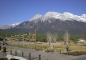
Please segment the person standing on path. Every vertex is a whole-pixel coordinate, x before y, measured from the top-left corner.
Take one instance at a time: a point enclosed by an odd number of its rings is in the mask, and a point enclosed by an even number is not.
[[[69,52],[69,46],[67,44],[66,49],[68,55]]]
[[[1,50],[1,41],[0,43],[0,52]]]
[[[6,45],[7,44],[3,43],[3,56],[7,55],[6,54]]]

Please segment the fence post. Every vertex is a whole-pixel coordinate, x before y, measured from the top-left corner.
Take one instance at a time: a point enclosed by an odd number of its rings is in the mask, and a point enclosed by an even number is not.
[[[24,55],[22,51],[22,53],[22,58]]]
[[[17,49],[15,52],[15,56],[17,56]]]
[[[60,48],[60,52],[61,54],[61,50]]]
[[[31,60],[31,53],[29,53],[29,60]]]
[[[36,49],[36,44],[35,46],[35,51]]]
[[[39,55],[39,60],[41,60],[41,55]]]
[[[76,51],[76,55],[78,55],[78,51]]]
[[[12,55],[12,50],[10,50],[10,54]]]

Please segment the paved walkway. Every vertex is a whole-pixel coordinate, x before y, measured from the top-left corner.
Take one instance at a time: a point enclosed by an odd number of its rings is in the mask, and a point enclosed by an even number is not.
[[[4,52],[0,51],[0,57],[3,57],[3,53]]]
[[[39,54],[41,55],[41,60],[73,60],[79,58],[86,57],[86,55],[76,56],[66,55],[60,54],[57,52],[51,53],[53,52],[48,52],[48,53],[41,51],[37,51],[23,48],[15,47],[9,46],[8,48],[15,50],[19,51],[18,52],[18,56],[21,56],[21,51],[24,52],[24,58],[27,58],[28,60],[29,54],[30,52],[32,57],[32,58],[36,58],[37,56],[38,58]],[[7,54],[10,54],[10,52],[7,52]],[[15,55],[15,53],[13,51],[13,55]],[[1,52],[0,55],[2,54]],[[39,59],[37,58],[37,59],[37,60]],[[35,60],[36,60],[36,59],[35,59]]]

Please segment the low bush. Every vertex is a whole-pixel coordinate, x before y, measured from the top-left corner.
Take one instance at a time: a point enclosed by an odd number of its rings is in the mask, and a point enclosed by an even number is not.
[[[86,54],[86,51],[70,51],[68,54],[67,52],[65,53],[62,54],[74,55],[75,56],[82,55]]]

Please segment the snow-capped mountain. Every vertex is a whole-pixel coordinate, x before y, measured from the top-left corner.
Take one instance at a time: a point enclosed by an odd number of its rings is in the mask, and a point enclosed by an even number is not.
[[[54,12],[48,12],[44,15],[42,15],[38,14],[33,17],[33,18],[28,21],[25,21],[19,24],[14,24],[10,25],[14,28],[6,30],[12,32],[19,32],[17,33],[21,32],[25,32],[34,31],[36,28],[38,34],[39,33],[44,33],[48,32],[61,34],[65,32],[66,31],[67,31],[72,34],[86,34],[86,14],[82,14],[81,16],[75,15],[71,13],[67,12],[62,13]]]
[[[49,18],[53,18],[62,20],[63,21],[67,20],[72,21],[74,20],[82,22],[86,22],[86,14],[82,14],[81,16],[75,15],[71,13],[67,12],[62,13],[54,12],[48,12],[43,16],[39,14],[35,15],[31,20],[32,22],[32,20],[36,20],[37,22],[37,19],[42,19],[40,20],[45,21],[49,19]]]
[[[1,26],[0,29],[8,29],[13,28],[20,24],[21,23],[13,23],[15,24],[7,25]]]

